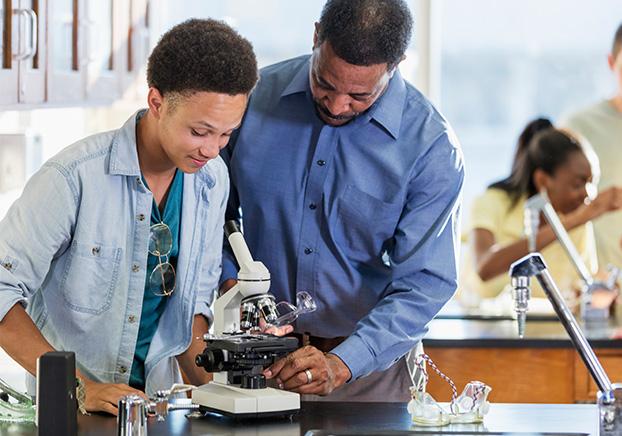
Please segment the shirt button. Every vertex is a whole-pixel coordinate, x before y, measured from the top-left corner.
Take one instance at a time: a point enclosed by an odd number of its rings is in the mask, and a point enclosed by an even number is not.
[[[142,183],[141,178],[139,177],[136,178],[136,183],[139,185],[143,184]]]
[[[135,264],[133,264],[132,267],[132,271],[136,273],[136,271],[137,273],[140,269],[139,265]]]
[[[309,254],[313,253],[313,249],[308,247],[304,249],[304,253],[308,255]]]
[[[99,254],[101,249],[100,248],[99,246],[96,246],[92,248],[92,253],[93,255],[97,255]]]
[[[128,315],[128,322],[130,323],[134,323],[136,321],[136,317],[134,315],[130,315],[129,317]]]
[[[119,371],[121,374],[125,374],[127,371],[127,367],[123,366],[121,366],[119,367]]]
[[[317,163],[317,165],[322,166],[323,166],[327,163],[326,162],[325,160],[318,160]]]
[[[12,263],[8,262],[3,263],[2,265],[6,270],[11,271],[13,267]]]
[[[137,218],[140,221],[144,221],[145,219],[145,215],[143,214],[139,214],[138,213]]]
[[[311,203],[309,206],[309,209],[314,210],[318,207],[317,206],[315,203]]]

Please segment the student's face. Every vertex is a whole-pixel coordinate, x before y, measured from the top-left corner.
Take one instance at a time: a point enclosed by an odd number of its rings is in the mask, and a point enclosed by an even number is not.
[[[610,68],[614,74],[615,79],[618,87],[618,92],[622,95],[622,50],[620,50],[615,57],[611,53],[608,60]]]
[[[179,96],[171,98],[164,97],[162,104],[158,112],[158,134],[163,151],[174,165],[185,173],[195,173],[210,160],[217,157],[220,150],[226,146],[232,133],[240,124],[249,98],[246,94],[230,95],[211,92],[197,92],[189,96]]]
[[[336,56],[329,42],[325,42],[314,48],[310,72],[310,86],[318,115],[325,123],[334,126],[344,125],[369,108],[385,90],[391,76],[387,69],[387,63],[368,66],[359,66],[350,64]]]
[[[588,187],[592,181],[592,172],[590,163],[583,152],[577,151],[569,155],[567,161],[556,169],[553,175],[545,175],[544,180],[544,186],[553,207],[559,212],[563,214],[567,214],[573,211],[583,204],[588,196]]]

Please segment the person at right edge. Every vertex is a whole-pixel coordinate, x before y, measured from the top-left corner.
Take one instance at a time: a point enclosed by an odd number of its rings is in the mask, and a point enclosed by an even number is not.
[[[622,23],[615,33],[611,51],[608,57],[608,64],[615,78],[617,90],[614,96],[600,101],[578,112],[565,117],[560,124],[584,136],[589,142],[600,160],[601,176],[598,188],[602,191],[613,186],[622,186],[622,156],[620,152],[622,148]],[[622,268],[622,210],[599,217],[593,223],[599,265],[605,267],[610,264]]]
[[[278,300],[295,301],[296,291],[308,291],[317,304],[317,311],[300,317],[293,327],[304,345],[263,372],[282,388],[306,395],[303,400],[408,402],[410,381],[405,357],[425,335],[428,324],[456,290],[460,199],[464,176],[462,152],[450,125],[425,97],[401,76],[397,66],[404,59],[412,29],[412,17],[404,0],[328,0],[315,27],[312,53],[264,68],[239,131],[222,155],[229,166],[232,186],[227,218],[241,218],[245,236],[253,256],[266,264],[272,275],[272,291]],[[223,260],[222,291],[235,284],[236,267],[229,252]]]

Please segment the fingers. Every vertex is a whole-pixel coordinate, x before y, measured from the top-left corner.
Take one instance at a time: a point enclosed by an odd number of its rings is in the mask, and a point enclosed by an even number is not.
[[[91,410],[94,411],[102,411],[110,414],[116,416],[118,415],[118,408],[109,403],[103,402],[102,402],[98,408],[98,410]]]
[[[292,332],[293,332],[293,326],[289,325],[287,325],[279,327],[273,326],[274,325],[265,324],[262,328],[263,333],[270,334],[277,336],[284,336]],[[260,325],[261,327],[261,322]]]
[[[304,347],[289,354],[276,362],[262,373],[267,379],[271,379],[278,376],[285,366],[292,361],[307,354],[306,353],[308,352],[304,349],[309,347]]]
[[[299,385],[308,383],[308,378],[304,370],[311,370],[312,380],[317,374],[316,381],[319,377],[320,373],[325,365],[323,361],[323,355],[310,354],[306,356],[293,359],[284,366],[278,375],[278,379],[284,385],[286,389],[292,388]]]
[[[94,412],[106,412],[116,416],[117,414],[117,404],[121,397],[132,394],[137,395],[147,400],[149,399],[144,392],[123,384],[111,384],[91,382],[85,386],[86,392],[86,396],[85,407],[87,411]]]

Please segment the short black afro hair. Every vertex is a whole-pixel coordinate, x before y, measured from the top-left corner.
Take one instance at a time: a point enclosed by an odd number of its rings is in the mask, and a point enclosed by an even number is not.
[[[173,27],[163,35],[149,57],[147,69],[147,81],[149,86],[158,89],[162,95],[177,93],[184,95],[203,91],[234,95],[251,93],[258,79],[257,61],[251,44],[224,22],[211,19],[191,19]]]
[[[350,64],[364,66],[385,63],[392,67],[399,63],[407,48],[412,34],[413,20],[407,5],[403,0],[328,0],[323,9],[319,23],[318,44],[328,41],[337,55]]]

